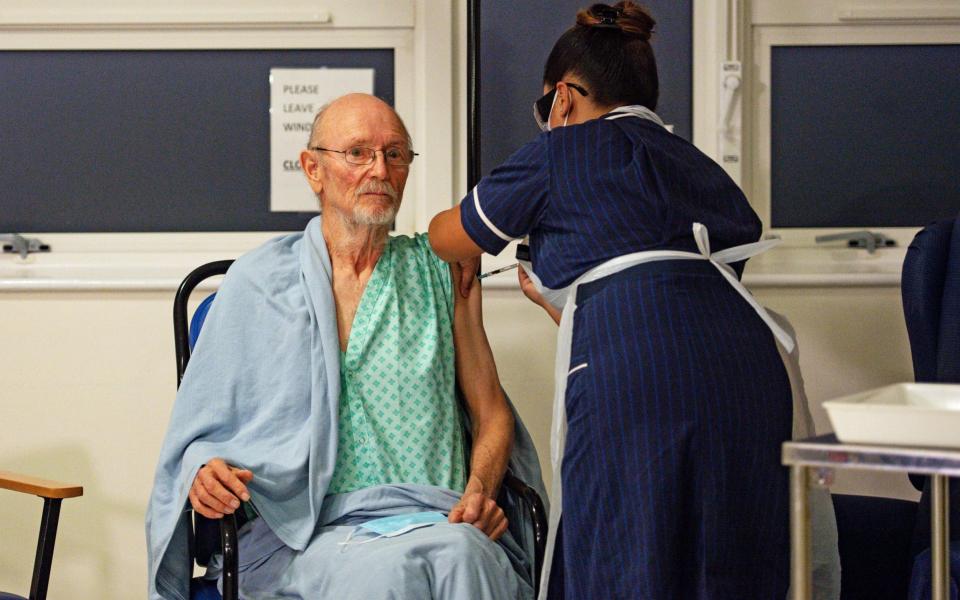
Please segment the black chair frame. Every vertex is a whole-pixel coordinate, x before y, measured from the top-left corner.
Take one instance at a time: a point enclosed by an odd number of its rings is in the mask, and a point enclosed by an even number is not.
[[[43,506],[29,595],[29,600],[45,600],[48,592],[49,582],[62,500],[82,496],[84,491],[81,486],[62,483],[4,471],[0,471],[0,489],[33,495],[43,499]],[[0,591],[0,598],[7,599],[28,600],[21,596],[7,592]]]
[[[223,567],[222,576],[223,600],[238,600],[238,580],[237,517],[232,514],[219,520],[219,545],[213,532],[215,525],[211,520],[191,512],[194,521],[189,528],[190,572],[195,561],[202,566],[207,566],[212,555],[218,550],[222,553]],[[193,291],[198,285],[208,278],[226,274],[234,260],[221,260],[201,265],[186,276],[177,290],[174,302],[173,313],[178,389],[183,378],[191,355],[188,308],[188,302]],[[547,534],[547,517],[543,502],[535,490],[509,472],[505,474],[502,484],[502,489],[508,489],[519,497],[528,511],[533,528],[535,545],[534,560],[534,588],[539,591],[541,567],[543,563]]]

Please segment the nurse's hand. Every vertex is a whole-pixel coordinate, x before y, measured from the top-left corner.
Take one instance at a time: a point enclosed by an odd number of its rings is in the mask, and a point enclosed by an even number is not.
[[[233,514],[240,506],[240,501],[247,501],[251,498],[245,484],[250,482],[254,477],[251,471],[230,466],[221,459],[215,458],[200,468],[191,487],[188,497],[195,511],[205,517],[212,519],[220,519],[226,514]]]
[[[559,324],[561,315],[560,311],[548,302],[537,290],[532,280],[522,266],[518,266],[518,278],[521,289],[525,296],[537,305],[541,306],[556,323]]]

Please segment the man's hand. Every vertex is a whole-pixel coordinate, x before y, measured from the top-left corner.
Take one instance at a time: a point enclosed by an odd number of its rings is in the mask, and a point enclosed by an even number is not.
[[[472,478],[460,500],[451,511],[447,520],[451,523],[465,523],[472,524],[493,540],[499,539],[507,529],[508,521],[503,511],[494,500],[477,490],[482,488],[474,477]]]
[[[227,465],[222,459],[216,458],[211,460],[198,471],[189,493],[189,499],[195,511],[205,517],[212,519],[220,519],[226,514],[233,514],[240,506],[240,500],[249,501],[250,495],[245,484],[250,482],[254,477],[251,471],[244,469],[240,469]]]

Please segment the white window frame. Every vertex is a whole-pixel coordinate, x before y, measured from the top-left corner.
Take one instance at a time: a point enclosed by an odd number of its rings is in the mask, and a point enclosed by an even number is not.
[[[417,150],[421,155],[413,166],[396,223],[397,232],[405,233],[425,230],[433,214],[448,207],[454,197],[453,109],[453,0],[275,0],[267,4],[256,0],[176,0],[160,3],[144,0],[131,0],[122,4],[105,0],[89,0],[79,3],[68,0],[44,0],[28,3],[17,0],[0,0],[0,50],[202,49],[392,49],[394,53],[395,106],[411,133]],[[193,233],[82,234],[50,233],[38,234],[58,252],[109,252],[245,250],[277,234],[273,232]]]
[[[745,65],[743,76],[743,171],[738,181],[769,232],[779,235],[791,246],[813,245],[815,236],[848,231],[861,228],[770,228],[771,189],[770,176],[770,71],[771,47],[783,45],[847,45],[960,44],[960,4],[953,0],[928,0],[922,3],[887,0],[848,1],[842,0],[812,0],[801,2],[777,0],[694,0],[694,143],[715,160],[721,162],[718,142],[720,93],[719,64],[732,53]],[[898,228],[868,227],[896,240],[900,247],[908,246],[918,227]]]

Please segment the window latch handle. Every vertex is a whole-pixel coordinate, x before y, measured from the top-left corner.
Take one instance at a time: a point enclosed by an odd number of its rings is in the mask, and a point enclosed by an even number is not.
[[[869,254],[873,254],[879,248],[896,246],[896,241],[881,233],[873,232],[866,230],[855,231],[833,234],[816,236],[815,241],[819,243],[834,241],[846,240],[849,247],[858,248],[866,248]]]

